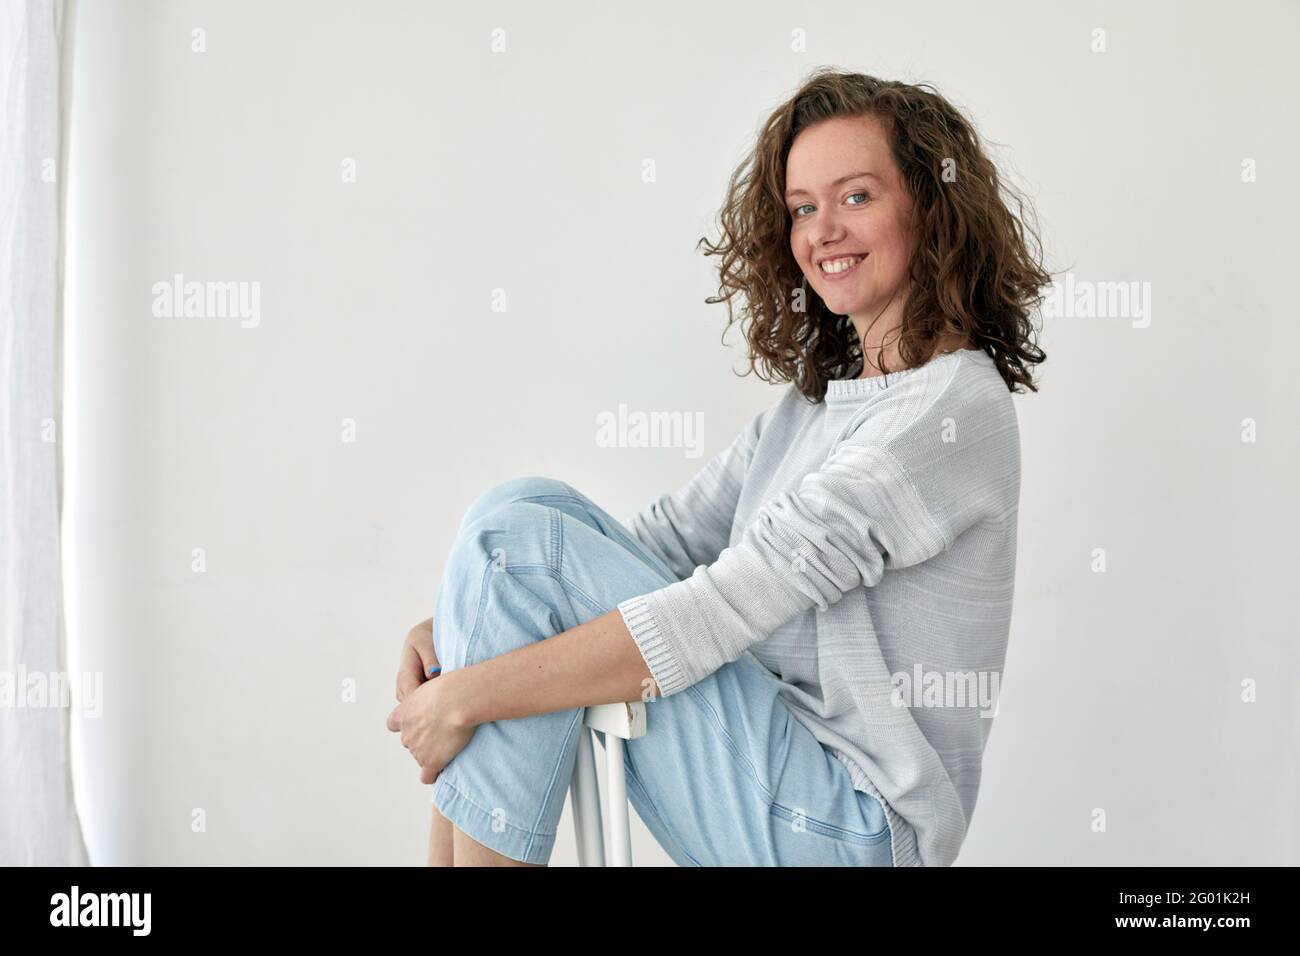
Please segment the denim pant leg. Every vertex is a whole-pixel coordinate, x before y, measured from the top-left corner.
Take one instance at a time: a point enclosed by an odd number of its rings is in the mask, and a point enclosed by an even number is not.
[[[485,660],[570,629],[613,608],[618,600],[656,589],[673,580],[667,568],[650,565],[587,524],[575,523],[590,539],[579,546],[582,551],[600,550],[601,599],[593,598],[566,572],[564,536],[574,534],[574,519],[556,506],[571,506],[575,493],[567,484],[543,478],[523,478],[499,484],[478,498],[466,512],[444,570],[434,613],[434,648],[444,673]],[[480,725],[465,748],[443,769],[433,786],[432,800],[444,817],[480,843],[513,859],[534,863],[548,862],[574,766],[582,712],[581,708]],[[606,517],[607,531],[630,538],[614,519]]]
[[[891,845],[882,807],[871,795],[854,790],[845,768],[790,714],[779,695],[779,681],[749,653],[676,695],[647,702],[647,734],[626,744],[625,763],[630,803],[666,851],[679,865],[891,865]],[[663,587],[675,580],[668,568],[604,511],[567,484],[542,477],[505,482],[486,493],[468,511],[440,589],[434,639],[445,670],[476,662],[570,628],[613,607],[623,599]],[[581,709],[483,725],[437,779],[433,798],[441,813],[478,841],[515,859],[544,863],[549,857],[572,771]]]

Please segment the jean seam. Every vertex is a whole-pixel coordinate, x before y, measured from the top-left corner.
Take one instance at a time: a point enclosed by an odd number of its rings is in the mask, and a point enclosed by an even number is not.
[[[727,748],[748,771],[748,777],[769,805],[769,813],[784,818],[794,819],[794,811],[780,802],[761,782],[751,760],[746,755],[728,732],[707,698],[692,686],[685,689],[707,715],[716,732],[723,740]],[[806,824],[814,827],[827,836],[865,845],[871,845],[881,842],[888,834],[888,826],[878,834],[867,834],[847,829],[805,814],[803,818]],[[779,699],[774,702],[775,706],[783,706]]]
[[[539,805],[538,818],[539,822],[546,810],[559,778],[559,773],[566,747],[561,747],[560,758],[556,761]],[[574,725],[579,722],[582,714],[582,708],[576,708],[562,740],[566,742],[573,736]],[[565,782],[566,787],[571,784],[571,779]],[[538,831],[535,823],[533,833]]]
[[[593,598],[585,593],[581,588],[574,584],[561,573],[557,573],[556,578],[563,588],[573,596],[579,599],[591,609],[596,616],[609,612],[610,608],[605,608]]]
[[[550,523],[551,552],[550,559],[551,566],[559,573],[560,568],[560,562],[563,544],[563,532],[561,516],[559,511],[553,507],[543,506],[548,508]]]
[[[684,841],[678,836],[659,812],[655,803],[639,778],[629,765],[630,753],[625,748],[624,765],[626,779],[629,789],[635,787],[642,798],[644,803],[667,835],[673,840],[677,848],[693,865],[698,867],[703,865],[686,849]]]
[[[596,615],[605,613],[608,609],[594,599],[561,573],[547,565],[532,564],[528,565],[518,565],[507,568],[507,572],[513,575],[530,574],[548,576],[552,578],[575,597],[581,600]]]
[[[547,501],[561,501],[574,502],[590,515],[592,502],[577,495],[558,493],[547,493],[547,494],[523,496],[514,500],[528,502],[543,503]],[[625,546],[629,543],[650,552],[616,520],[613,530],[628,540],[626,542],[612,538],[608,532],[603,532],[607,538],[611,538],[615,543]],[[669,572],[666,576],[669,584],[681,580],[667,568],[651,567],[657,572],[665,569]],[[555,552],[556,569],[561,571],[562,550]],[[641,554],[634,548],[630,549],[644,564],[646,555]],[[561,512],[553,508],[557,513],[556,525],[562,525]],[[659,564],[664,563],[654,555],[650,554]]]
[[[479,588],[479,600],[475,615],[475,620],[469,636],[466,642],[466,652],[463,666],[469,666],[473,657],[473,653],[483,618],[483,612],[487,599],[487,582],[489,574],[495,573],[496,561],[495,557],[489,557],[488,561],[481,576]]]
[[[575,502],[586,510],[588,503],[578,496],[559,493],[550,493],[546,494],[521,496],[513,501],[541,504],[549,509],[551,513],[551,532],[550,536],[551,552],[550,558],[554,570],[559,571],[562,553],[563,539],[562,523],[559,510],[544,503],[548,501],[568,501]]]
[[[811,829],[815,829],[823,835],[847,843],[864,846],[872,846],[883,842],[889,835],[888,824],[877,834],[864,834],[857,831],[848,830],[804,814],[802,819]],[[774,801],[771,806],[772,814],[783,819],[795,820],[795,816],[792,810]],[[777,813],[778,808],[786,813]]]
[[[769,803],[774,802],[775,797],[761,782],[751,760],[746,755],[728,732],[712,706],[704,695],[693,686],[688,686],[685,690],[705,714],[714,728],[717,735],[723,740],[726,747],[748,770],[747,774],[752,783]]]

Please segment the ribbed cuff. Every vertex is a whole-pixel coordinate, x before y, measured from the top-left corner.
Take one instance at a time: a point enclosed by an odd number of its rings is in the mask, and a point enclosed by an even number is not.
[[[658,687],[661,697],[666,697],[685,689],[689,685],[678,659],[662,635],[647,600],[648,595],[642,595],[623,601],[617,605],[624,622],[637,645]]]

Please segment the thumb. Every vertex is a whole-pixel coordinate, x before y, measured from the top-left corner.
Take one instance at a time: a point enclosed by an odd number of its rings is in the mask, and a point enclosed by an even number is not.
[[[400,732],[401,728],[401,718],[400,716],[401,706],[399,703],[392,711],[388,717],[386,725],[388,730],[392,732]]]

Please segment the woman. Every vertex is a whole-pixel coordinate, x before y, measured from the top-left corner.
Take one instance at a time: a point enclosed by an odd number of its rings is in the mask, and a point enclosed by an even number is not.
[[[751,371],[788,389],[684,487],[622,525],[569,484],[544,478],[520,478],[487,491],[465,514],[439,590],[434,617],[407,635],[390,723],[434,787],[430,864],[547,863],[573,768],[583,706],[646,699],[648,732],[624,751],[629,799],[657,840],[679,865],[946,865],[955,860],[974,809],[984,748],[1006,649],[1013,593],[1019,481],[1019,437],[1011,393],[1035,386],[1030,371],[1046,357],[1031,341],[1030,311],[1051,279],[1025,243],[1026,227],[1003,203],[997,173],[969,122],[932,89],[821,68],[766,121],[753,152],[733,177],[721,217],[723,240],[705,251],[720,256],[721,302],[741,293]]]

